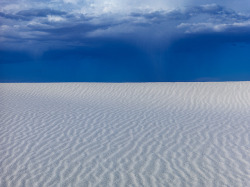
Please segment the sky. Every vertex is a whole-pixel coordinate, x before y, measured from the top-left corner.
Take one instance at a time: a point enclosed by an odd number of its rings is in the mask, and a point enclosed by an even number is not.
[[[0,82],[143,82],[208,81],[250,81],[250,0],[245,0],[192,0],[71,0],[45,0],[41,1],[35,0],[0,0]]]

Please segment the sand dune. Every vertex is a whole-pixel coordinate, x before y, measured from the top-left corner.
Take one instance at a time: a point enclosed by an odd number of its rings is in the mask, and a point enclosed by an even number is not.
[[[129,186],[174,186],[214,186],[228,186],[243,187],[250,186],[250,82],[228,82],[224,83],[106,83],[78,83],[0,84],[0,187],[26,186]]]

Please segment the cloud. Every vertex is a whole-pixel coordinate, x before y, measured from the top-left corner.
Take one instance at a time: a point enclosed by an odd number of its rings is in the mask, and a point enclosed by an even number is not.
[[[67,12],[57,10],[49,9],[32,9],[28,10],[24,10],[20,11],[17,13],[16,14],[17,16],[30,17],[45,17],[49,15],[65,15],[66,13]]]
[[[46,1],[47,5],[44,3],[39,4],[39,1],[32,2],[38,4],[33,7],[28,9],[18,10],[15,6],[15,11],[7,11],[7,1],[3,1],[4,7],[2,12],[0,12],[0,17],[2,26],[0,32],[2,44],[2,48],[9,47],[23,46],[22,48],[26,48],[32,51],[34,45],[39,48],[63,47],[85,45],[97,45],[91,42],[93,38],[124,38],[132,42],[140,40],[144,42],[148,42],[148,46],[153,46],[152,43],[158,44],[169,43],[177,37],[181,37],[188,33],[213,32],[229,32],[233,31],[239,33],[249,31],[249,23],[250,17],[246,14],[241,13],[220,5],[215,4],[195,5],[190,1],[179,3],[175,1],[153,1],[149,0],[145,1],[139,0],[126,2],[117,0],[103,1],[98,0],[74,1],[67,0],[61,1],[53,0],[55,1]],[[184,5],[192,5],[185,8]],[[30,2],[27,0],[22,0],[25,2]]]
[[[246,21],[244,22],[236,22],[227,24],[223,23],[224,24],[205,23],[181,23],[181,24],[177,26],[177,28],[184,29],[186,33],[190,33],[207,32],[239,32],[237,33],[243,32],[250,31],[250,21]]]
[[[214,72],[221,59],[225,59],[224,68],[229,61],[238,65],[238,63],[249,64],[250,32],[250,0],[241,0],[240,4],[238,0],[201,0],[111,0],[11,0],[0,0],[0,63],[28,62],[28,65],[18,67],[28,68],[37,63],[46,72],[51,68],[51,75],[59,76],[54,73],[70,69],[74,66],[80,77],[89,75],[89,79],[80,79],[85,81],[92,80],[92,76],[99,76],[108,77],[116,72],[115,77],[107,80],[116,80],[125,70],[128,77],[140,75],[142,79],[135,79],[139,81],[152,81],[152,79],[145,79],[149,74],[153,73],[156,81],[175,81],[188,74],[189,80],[193,80],[201,75],[208,77],[212,74],[202,74],[208,71]],[[42,70],[36,67],[34,75],[38,79],[37,72]],[[20,78],[26,76],[17,68],[16,73],[20,72]],[[200,71],[201,64],[207,64],[203,67],[204,72]],[[11,71],[15,65],[9,66]],[[107,70],[104,76],[103,69]],[[244,68],[245,73],[250,73]]]
[[[19,16],[11,14],[5,14],[7,13],[0,12],[0,17],[8,19],[11,19],[20,20],[18,19],[23,20],[28,20],[28,19],[21,16]]]
[[[64,17],[57,16],[49,15],[47,16],[49,21],[52,22],[60,22],[66,19],[62,18]]]
[[[78,3],[78,0],[63,0],[63,2],[67,3],[76,4]]]
[[[185,22],[180,23],[176,28],[181,29],[186,33],[210,32],[243,32],[246,28],[247,30],[249,29],[250,17],[249,15],[238,13],[232,10],[215,4],[210,4],[212,5],[204,5],[196,7],[194,7],[185,13],[191,15],[189,20]],[[209,16],[204,16],[204,15],[208,15]]]
[[[60,16],[68,14],[66,12],[50,9],[31,9],[29,10],[23,10],[18,12],[14,14],[0,12],[0,17],[8,19],[20,20],[27,21],[31,20],[35,18],[51,16]]]

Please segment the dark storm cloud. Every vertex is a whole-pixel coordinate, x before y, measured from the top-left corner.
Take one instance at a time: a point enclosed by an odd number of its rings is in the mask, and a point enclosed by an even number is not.
[[[56,10],[50,9],[32,9],[30,10],[26,10],[20,11],[17,13],[16,14],[17,16],[30,17],[45,17],[49,15],[57,15],[61,16],[62,15],[66,15],[67,13],[63,11]]]
[[[132,17],[140,17],[144,18],[148,20],[155,21],[158,23],[160,21],[165,21],[170,20],[181,21],[188,20],[192,18],[197,17],[199,18],[200,15],[209,15],[211,19],[212,18],[218,19],[222,21],[226,19],[235,21],[250,20],[250,17],[246,15],[240,14],[232,10],[225,7],[214,4],[210,5],[195,6],[190,8],[182,9],[178,9],[166,12],[167,11],[158,11],[147,13],[140,13],[136,12],[131,14]],[[202,20],[202,19],[199,21],[208,21],[206,20]]]
[[[117,15],[105,17],[106,16],[91,16],[69,13],[62,11],[51,9],[34,9],[18,11],[17,13],[13,14],[0,12],[0,17],[13,20],[15,22],[9,22],[5,20],[4,24],[8,26],[17,25],[23,25],[16,31],[22,39],[22,33],[28,32],[32,35],[32,32],[36,32],[38,31],[43,33],[41,36],[43,39],[46,32],[46,39],[60,38],[60,40],[64,38],[68,40],[71,36],[74,39],[88,37],[90,33],[97,31],[101,33],[109,34],[109,37],[112,37],[112,33],[116,35],[120,33],[129,33],[131,29],[135,34],[143,31],[137,28],[144,27],[143,33],[147,33],[147,28],[151,33],[153,24],[162,25],[160,29],[168,29],[172,32],[180,30],[191,32],[196,32],[205,30],[209,32],[209,28],[220,27],[220,32],[232,29],[240,32],[244,30],[248,30],[248,25],[247,23],[250,19],[248,16],[239,14],[234,11],[218,5],[214,4],[210,5],[195,6],[190,8],[182,9],[177,9],[170,11],[156,11],[147,13],[135,12],[124,18]],[[37,33],[29,38],[35,40],[39,40],[40,35]],[[31,21],[34,20],[34,23],[30,24],[24,23],[20,23],[20,21]],[[2,37],[6,37],[10,34],[7,32],[2,32]],[[116,28],[122,25],[124,26],[119,30]],[[202,18],[202,15],[206,15],[209,17]],[[11,32],[15,32],[14,28]],[[99,38],[102,34],[98,34]],[[212,33],[213,29],[210,29]],[[105,31],[110,31],[109,33]]]
[[[250,45],[250,16],[220,5],[209,4],[207,5],[193,5],[188,7],[169,10],[154,9],[150,10],[134,10],[127,13],[112,12],[102,13],[95,12],[88,14],[88,10],[74,11],[67,7],[61,8],[53,5],[54,9],[50,9],[38,6],[30,8],[23,8],[17,7],[16,11],[3,10],[0,14],[1,23],[0,28],[0,81],[130,81],[184,81],[201,80],[206,76],[211,80],[241,80],[250,79],[249,53]]]
[[[72,25],[61,25],[57,27],[50,28],[42,27],[32,27],[30,28],[34,31],[38,31],[44,33],[46,33],[46,38],[41,35],[41,39],[39,36],[33,40],[47,41],[51,41],[56,42],[54,41],[63,42],[69,42],[69,44],[73,42],[77,42],[77,43],[81,42],[85,44],[89,44],[91,43],[89,42],[94,40],[86,36],[89,32],[95,31],[99,29],[104,30],[115,25],[111,24],[113,25],[107,24],[101,24],[95,25],[87,23],[78,23],[80,24]]]
[[[14,14],[8,14],[1,12],[0,13],[0,17],[7,19],[20,20],[24,20],[27,21],[32,19],[23,16],[19,16]]]
[[[179,10],[174,10],[169,12],[163,11],[158,11],[147,13],[131,13],[131,16],[135,18],[144,18],[146,20],[150,23],[157,24],[168,21],[174,21],[172,20],[179,21],[186,20],[190,18],[191,17],[190,15]]]
[[[19,20],[28,21],[33,19],[37,17],[47,17],[49,15],[54,15],[63,16],[67,14],[66,12],[50,9],[29,9],[31,10],[26,10],[20,11],[14,14],[0,12],[0,17],[8,19]]]

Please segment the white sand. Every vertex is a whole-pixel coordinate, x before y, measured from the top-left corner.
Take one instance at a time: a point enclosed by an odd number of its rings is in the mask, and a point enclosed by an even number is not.
[[[245,187],[250,186],[250,82],[230,82],[226,83],[148,83],[116,84],[80,83],[32,84],[0,84],[0,187],[12,187],[23,186],[27,187],[42,186],[142,186],[174,186],[220,187],[224,186]]]

